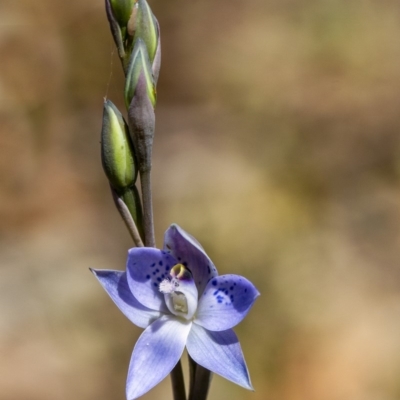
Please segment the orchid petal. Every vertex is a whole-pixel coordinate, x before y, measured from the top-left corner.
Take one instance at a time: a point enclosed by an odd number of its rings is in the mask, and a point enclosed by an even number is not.
[[[156,319],[160,317],[160,312],[149,309],[141,304],[132,294],[127,282],[126,272],[107,270],[98,270],[90,269],[116,305],[128,319],[136,325],[142,328],[145,328]]]
[[[259,293],[252,283],[245,278],[237,275],[223,275],[214,278],[209,282],[202,296],[199,300],[199,304],[194,322],[211,331],[223,331],[231,328],[238,324],[247,314]]]
[[[195,239],[176,224],[172,224],[165,233],[164,240],[164,249],[171,252],[171,253],[176,259],[190,270],[192,274],[198,289],[199,295],[203,293],[205,287],[210,279],[218,275],[218,273],[214,265],[198,241]]]
[[[247,389],[253,390],[248,371],[239,342],[233,330],[229,329],[224,331],[214,332],[209,331],[194,323],[188,337],[186,346],[189,354],[194,361],[205,368]]]
[[[192,323],[181,320],[171,316],[163,316],[151,324],[142,334],[139,338],[135,346],[130,363],[127,381],[126,393],[128,400],[136,399],[151,389],[167,376],[175,366],[179,360],[183,352],[185,345]]]
[[[130,249],[128,253],[127,268],[127,278],[130,289],[139,302],[151,309],[163,312],[168,312],[163,295],[159,290],[159,284],[168,276],[171,269],[177,262],[171,255],[159,249],[144,247]]]

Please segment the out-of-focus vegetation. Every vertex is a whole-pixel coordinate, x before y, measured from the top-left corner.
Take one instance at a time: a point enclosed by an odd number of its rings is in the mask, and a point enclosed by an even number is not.
[[[199,239],[222,273],[239,273],[254,281],[262,294],[246,320],[237,328],[257,392],[247,392],[215,376],[209,399],[298,400],[399,400],[400,396],[400,4],[393,0],[191,0],[149,1],[161,24],[163,61],[158,89],[157,126],[154,160],[154,189],[157,238],[161,246],[163,231],[174,221]],[[123,269],[130,238],[114,208],[100,163],[99,141],[103,96],[107,96],[123,109],[121,69],[109,33],[102,1],[4,1],[0,3],[0,182],[0,398],[6,400],[123,399],[126,373],[131,351],[140,331],[123,317],[88,271],[88,267]],[[143,398],[171,399],[168,379]]]

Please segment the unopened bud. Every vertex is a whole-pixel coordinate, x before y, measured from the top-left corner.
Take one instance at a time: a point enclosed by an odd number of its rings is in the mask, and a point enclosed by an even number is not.
[[[120,58],[123,63],[125,69],[124,61],[127,57],[125,50],[125,44],[124,46],[125,39],[125,35],[126,27],[122,30],[120,25],[116,18],[111,4],[111,0],[105,0],[105,5],[107,17],[110,25],[110,29],[116,45],[118,50],[118,54]]]
[[[146,84],[143,72],[139,77],[139,78],[135,94],[130,104],[128,111],[128,117],[133,141],[135,146],[139,169],[142,173],[151,170],[152,148],[155,126],[155,115],[154,108],[147,94]]]
[[[129,19],[131,18],[132,12],[134,7],[137,0],[109,0],[113,14],[120,27],[123,28],[127,27]]]
[[[159,41],[159,27],[156,19],[149,5],[146,0],[136,0],[135,3],[134,10],[131,14],[131,16],[127,25],[127,31],[129,35],[133,37],[133,43],[135,43],[139,38],[143,40],[146,46],[150,62],[152,64],[155,57]]]
[[[152,68],[154,81],[155,85],[157,85],[159,74],[161,63],[161,49],[160,32],[159,25],[157,21],[158,36],[158,40],[157,47],[154,59],[152,62]]]
[[[103,117],[103,122],[101,136],[101,153],[103,168],[112,187],[118,191],[127,188],[135,183],[137,175],[137,170],[135,164],[135,157],[132,142],[129,133],[128,127],[117,107],[111,101],[107,100],[104,102]]]
[[[136,94],[136,91],[140,75],[143,75],[146,88],[146,93],[153,107],[155,107],[156,101],[156,91],[151,67],[148,56],[146,47],[142,39],[137,39],[133,52],[132,52],[126,76],[125,89],[125,102],[128,109],[133,98]]]

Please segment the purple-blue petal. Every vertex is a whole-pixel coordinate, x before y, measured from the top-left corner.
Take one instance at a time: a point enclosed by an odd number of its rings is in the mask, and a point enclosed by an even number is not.
[[[160,312],[149,309],[141,304],[132,294],[127,282],[126,272],[109,270],[98,270],[90,269],[116,305],[128,319],[136,325],[142,328],[146,328],[151,323],[161,316]]]
[[[218,275],[216,268],[198,241],[195,239],[176,224],[172,224],[165,233],[164,238],[164,250],[169,251],[176,259],[190,270],[194,278],[198,291],[199,295],[201,295],[210,279]]]
[[[213,278],[206,287],[204,292],[199,301],[195,322],[208,330],[215,331],[221,331],[229,329],[238,324],[247,314],[259,293],[252,283],[242,276],[232,275],[224,275]]]
[[[129,286],[132,292],[139,302],[151,309],[169,313],[165,303],[163,294],[159,290],[159,285],[164,279],[168,277],[171,269],[177,263],[173,256],[166,252],[155,248],[142,247],[130,249],[128,253],[127,268],[127,277]]]
[[[253,390],[248,371],[239,342],[235,333],[231,329],[217,332],[211,332],[194,323],[187,340],[187,351],[194,361],[205,368],[247,389]]]
[[[134,348],[130,363],[127,381],[126,391],[127,399],[132,400],[141,396],[151,389],[167,376],[175,366],[179,360],[183,352],[192,323],[181,320],[171,316],[164,316],[151,324],[142,334],[139,338]]]

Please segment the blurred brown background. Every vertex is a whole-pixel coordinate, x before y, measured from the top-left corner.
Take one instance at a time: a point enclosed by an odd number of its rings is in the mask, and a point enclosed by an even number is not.
[[[200,240],[222,273],[240,273],[253,281],[262,293],[246,320],[236,330],[242,343],[256,392],[247,392],[215,376],[209,399],[290,400],[400,400],[400,2],[392,0],[150,0],[162,30],[163,60],[158,90],[157,123],[154,160],[154,187],[157,239],[160,246],[164,230],[174,221]],[[0,0],[0,399],[8,400],[125,399],[125,379],[131,351],[140,331],[122,316],[89,272],[88,267],[123,269],[130,239],[114,207],[100,166],[99,145],[103,96],[107,96],[122,108],[123,79],[109,31],[102,0],[62,1]],[[172,399],[168,379],[143,399]]]

